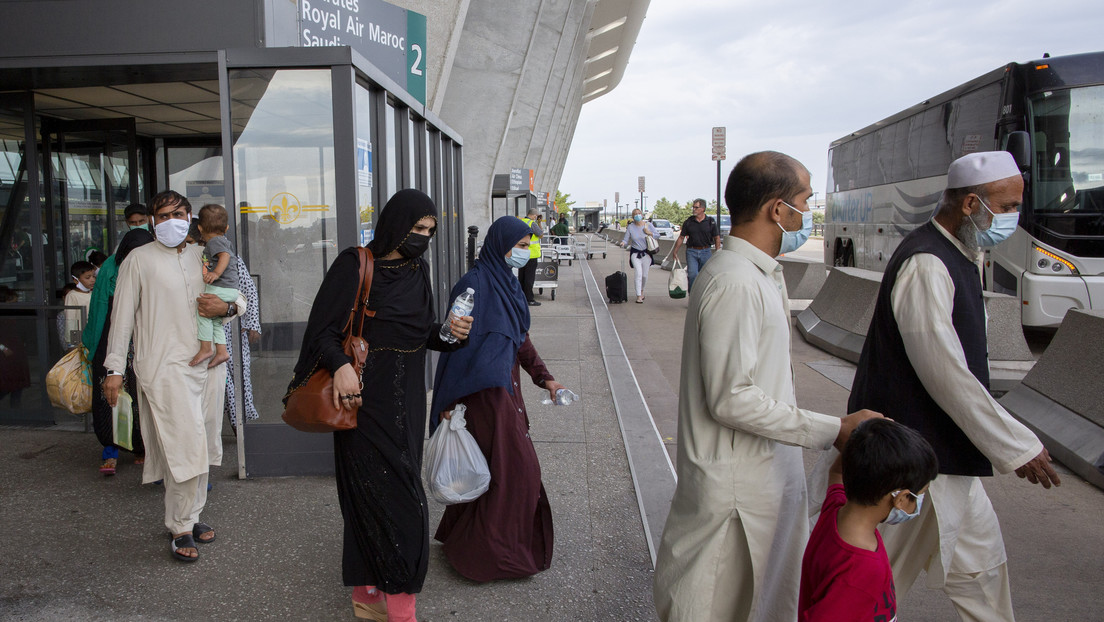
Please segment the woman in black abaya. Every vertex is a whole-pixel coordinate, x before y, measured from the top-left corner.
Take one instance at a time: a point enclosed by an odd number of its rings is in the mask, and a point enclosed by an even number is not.
[[[368,306],[376,315],[365,322],[363,334],[370,347],[363,375],[363,387],[342,347],[342,330],[352,308],[359,277],[359,259],[355,248],[346,249],[334,260],[315,298],[291,388],[301,385],[318,365],[323,365],[334,374],[334,387],[344,407],[357,409],[357,429],[334,433],[336,482],[344,522],[343,583],[352,587],[355,615],[382,621],[414,621],[414,595],[422,589],[429,557],[428,510],[420,473],[425,429],[425,350],[451,351],[464,345],[471,325],[470,316],[453,322],[453,332],[461,341],[450,345],[439,339],[440,324],[436,322],[428,268],[422,256],[435,232],[437,211],[431,199],[422,192],[407,189],[396,193],[382,209],[370,247],[376,259]]]

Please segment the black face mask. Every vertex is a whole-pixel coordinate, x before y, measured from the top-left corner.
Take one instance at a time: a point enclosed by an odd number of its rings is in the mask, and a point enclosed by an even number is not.
[[[430,236],[427,236],[411,232],[397,250],[404,257],[410,259],[416,258],[422,255],[428,248],[430,241]]]

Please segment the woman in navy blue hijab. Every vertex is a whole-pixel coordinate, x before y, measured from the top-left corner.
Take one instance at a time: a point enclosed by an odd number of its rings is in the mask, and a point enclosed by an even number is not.
[[[477,263],[453,286],[452,299],[469,287],[474,290],[473,324],[466,348],[442,354],[438,362],[430,424],[435,427],[440,415],[449,413],[459,402],[467,407],[465,418],[491,469],[490,489],[473,502],[448,506],[435,535],[451,564],[463,576],[479,582],[530,576],[550,567],[553,545],[552,514],[541,479],[539,462],[529,433],[529,423],[520,385],[520,372],[523,368],[537,386],[549,391],[551,398],[561,386],[548,371],[529,338],[529,307],[518,280],[510,269],[528,262],[530,233],[524,221],[508,215],[495,221],[489,228]]]

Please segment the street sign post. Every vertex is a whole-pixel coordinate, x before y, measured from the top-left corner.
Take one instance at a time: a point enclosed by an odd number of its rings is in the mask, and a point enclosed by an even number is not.
[[[721,163],[726,158],[726,127],[720,126],[712,128],[712,159],[717,162],[717,219],[718,225],[721,221],[721,206],[722,202],[721,189],[721,178],[722,176]]]

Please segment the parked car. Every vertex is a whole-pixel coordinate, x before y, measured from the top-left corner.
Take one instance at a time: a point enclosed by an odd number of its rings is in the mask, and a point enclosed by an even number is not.
[[[652,226],[656,229],[658,239],[673,240],[677,237],[670,221],[663,219],[652,219],[651,222]]]

